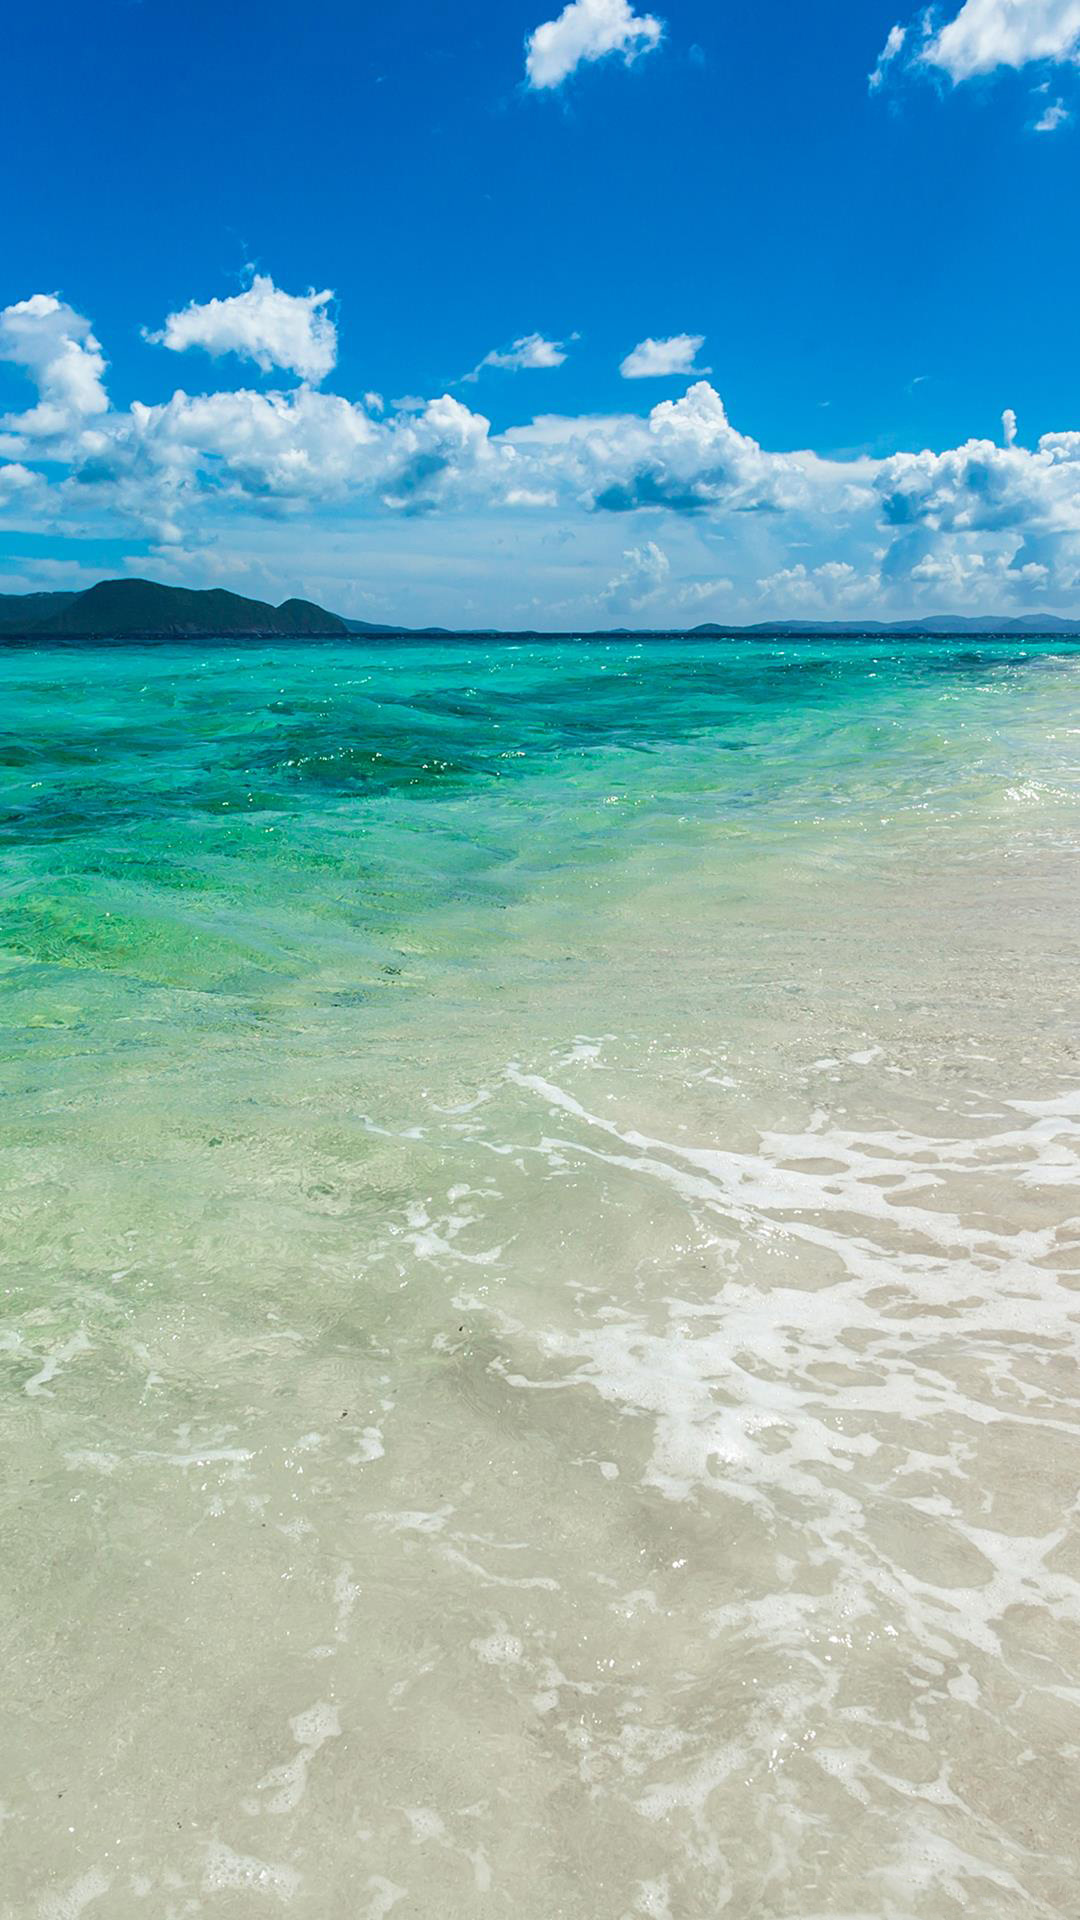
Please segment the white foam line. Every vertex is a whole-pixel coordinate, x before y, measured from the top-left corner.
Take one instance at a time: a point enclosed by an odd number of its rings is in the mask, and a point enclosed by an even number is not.
[[[837,1258],[839,1278],[813,1287],[764,1285],[729,1277],[708,1304],[663,1300],[668,1325],[656,1331],[641,1312],[539,1335],[540,1350],[572,1368],[538,1380],[501,1368],[510,1384],[538,1392],[588,1386],[617,1409],[653,1417],[653,1445],[645,1481],[676,1500],[708,1487],[755,1506],[769,1525],[797,1526],[844,1575],[855,1612],[897,1612],[930,1656],[953,1657],[958,1642],[1000,1658],[1002,1616],[1034,1604],[1052,1619],[1080,1623],[1080,1582],[1050,1563],[1064,1541],[1068,1509],[1054,1528],[1024,1537],[975,1523],[950,1499],[907,1498],[898,1483],[918,1469],[908,1441],[914,1422],[949,1420],[950,1449],[923,1459],[922,1470],[972,1493],[972,1472],[957,1459],[986,1428],[1033,1429],[1051,1446],[1054,1434],[1078,1435],[1071,1404],[1012,1371],[1014,1358],[1076,1352],[1080,1299],[1037,1262],[1053,1254],[1061,1230],[967,1225],[955,1212],[899,1202],[866,1181],[904,1154],[913,1184],[925,1184],[928,1169],[910,1156],[931,1154],[940,1172],[981,1179],[988,1155],[1006,1153],[1006,1171],[1017,1172],[1016,1149],[1029,1154],[1076,1137],[1064,1102],[1012,1104],[1036,1120],[1030,1131],[1007,1130],[960,1146],[903,1135],[763,1135],[771,1149],[842,1162],[841,1174],[779,1167],[764,1153],[741,1154],[662,1141],[599,1116],[543,1077],[510,1068],[509,1079],[594,1135],[543,1140],[539,1151],[583,1157],[659,1181],[696,1209],[703,1206],[758,1238],[780,1234]],[[897,1556],[911,1512],[936,1529],[947,1561],[916,1569]],[[899,1464],[880,1479],[852,1468],[880,1451],[882,1431],[902,1450]],[[822,1361],[853,1371],[853,1385],[823,1387],[812,1375]],[[747,1629],[760,1631],[760,1601],[747,1617]],[[1046,1687],[1068,1682],[1051,1668]]]

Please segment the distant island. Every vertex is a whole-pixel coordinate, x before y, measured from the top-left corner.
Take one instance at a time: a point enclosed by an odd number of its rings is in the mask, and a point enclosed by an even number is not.
[[[101,582],[84,591],[0,596],[0,637],[23,639],[129,639],[309,637],[348,636],[349,623],[306,601],[292,598],[278,607],[221,589],[193,590],[133,578]]]
[[[1051,615],[1012,617],[944,615],[896,622],[781,621],[739,625],[712,622],[686,629],[625,627],[556,633],[546,630],[411,628],[391,622],[371,623],[336,615],[309,601],[293,597],[276,606],[222,589],[194,590],[133,578],[103,581],[82,592],[41,592],[0,596],[0,643],[105,641],[232,640],[359,638],[444,639],[459,637],[515,640],[540,638],[623,639],[644,638],[819,637],[1080,636],[1080,621]]]

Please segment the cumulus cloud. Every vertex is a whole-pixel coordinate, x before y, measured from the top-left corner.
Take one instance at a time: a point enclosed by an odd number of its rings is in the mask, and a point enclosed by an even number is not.
[[[619,55],[627,62],[659,45],[663,30],[662,23],[650,14],[637,15],[628,0],[570,0],[558,17],[540,25],[529,37],[526,48],[526,72],[529,86],[535,91],[559,87],[582,63],[595,61],[610,55]]]
[[[955,83],[1005,67],[1017,69],[1036,61],[1064,62],[1075,58],[1080,44],[1080,0],[966,0],[955,17],[930,36],[919,56],[924,62],[944,70]]]
[[[109,402],[103,383],[106,362],[88,321],[53,294],[37,294],[0,311],[0,358],[19,366],[35,383],[39,397],[37,405],[28,411],[3,417],[0,426],[28,440],[66,435],[108,410]]]
[[[8,507],[17,501],[26,499],[42,486],[40,476],[18,462],[0,464],[0,507]]]
[[[964,604],[989,612],[1003,598],[1008,598],[1021,580],[1032,591],[1044,585],[1048,569],[1033,562],[1015,569],[1009,551],[979,549],[973,542],[956,542],[950,546],[929,551],[910,567],[910,581],[930,601],[946,599],[953,604]]]
[[[831,462],[810,452],[772,453],[731,424],[719,393],[705,380],[695,382],[679,400],[657,403],[645,417],[629,414],[569,419],[547,416],[527,427],[507,429],[494,443],[516,453],[521,474],[545,475],[563,497],[594,511],[612,515],[654,510],[702,521],[718,515],[779,515],[817,509],[855,513],[872,505],[874,464],[868,461]]]
[[[557,485],[559,493],[594,511],[621,513],[652,507],[692,516],[721,505],[748,510],[773,505],[801,488],[799,456],[771,456],[730,424],[721,398],[706,381],[699,381],[678,400],[658,403],[645,418],[633,415],[563,417],[546,415],[529,427],[508,429],[496,443],[514,456],[522,483]]]
[[[598,598],[605,605],[624,605],[636,611],[663,592],[672,570],[667,554],[653,539],[640,545],[625,549],[622,558],[624,564],[618,573],[610,579]]]
[[[1037,526],[1044,530],[1080,527],[1080,435],[1044,435],[1034,453],[1009,441],[1003,448],[988,440],[975,440],[942,452],[898,453],[878,462],[874,480],[885,526],[895,528],[916,526],[938,532],[1010,531]]]
[[[554,369],[564,364],[567,354],[563,343],[548,340],[539,333],[535,332],[515,340],[509,348],[490,350],[473,370],[463,378],[467,381],[475,381],[486,368],[514,371],[523,370]]]
[[[1069,121],[1071,117],[1062,100],[1058,99],[1046,106],[1039,119],[1035,123],[1034,132],[1054,132]]]
[[[825,614],[842,617],[856,605],[872,599],[879,582],[861,578],[851,562],[829,561],[810,567],[801,561],[758,580],[758,598],[770,608],[789,611],[800,615]]]
[[[318,385],[335,366],[337,350],[336,326],[325,310],[333,297],[332,289],[293,296],[277,288],[269,276],[255,275],[250,286],[241,294],[200,304],[193,301],[181,311],[168,315],[162,330],[145,335],[151,341],[178,353],[197,346],[215,357],[232,352],[253,362],[265,372],[275,368],[294,373],[307,382]]]
[[[397,415],[385,422],[373,418],[365,407],[305,386],[288,394],[240,390],[192,397],[181,391],[158,407],[137,403],[118,421],[108,466],[102,461],[74,476],[83,486],[113,479],[128,499],[145,496],[155,517],[168,502],[167,520],[189,501],[313,506],[360,498],[388,508],[416,512],[468,493],[499,460],[490,443],[490,423],[448,394],[425,403],[419,412]],[[487,493],[497,494],[498,476],[490,474]]]
[[[1005,408],[1002,414],[1002,423],[1003,437],[1006,447],[1012,447],[1016,441],[1017,431],[1017,418],[1014,408]]]
[[[704,336],[682,334],[659,340],[648,337],[632,349],[620,363],[620,374],[626,379],[675,376],[709,372],[710,368],[697,368],[695,364],[696,356],[704,342]]]

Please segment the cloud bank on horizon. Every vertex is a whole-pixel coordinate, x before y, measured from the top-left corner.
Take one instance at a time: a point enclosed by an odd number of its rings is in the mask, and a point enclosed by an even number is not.
[[[390,525],[440,522],[487,543],[487,562],[509,526],[515,526],[514,565],[527,550],[550,575],[543,618],[583,620],[591,608],[662,620],[770,614],[867,616],[938,608],[985,612],[1070,608],[1080,585],[1080,430],[1044,434],[1033,450],[1018,444],[1016,415],[1005,410],[1000,444],[981,439],[941,450],[837,460],[809,450],[769,450],[731,423],[718,391],[704,377],[642,414],[546,415],[494,433],[487,418],[447,392],[387,413],[374,393],[355,401],[315,386],[332,371],[335,346],[327,293],[290,295],[261,275],[244,295],[185,308],[151,338],[176,352],[196,345],[302,375],[296,387],[237,387],[114,408],[105,387],[106,361],[89,321],[55,295],[37,294],[0,311],[0,357],[18,366],[37,391],[33,405],[0,418],[0,499],[23,527],[104,533],[142,545],[130,565],[144,572],[148,551],[169,577],[191,581],[243,575],[258,550],[263,576],[289,587],[323,540],[378,544]],[[637,376],[692,373],[700,335],[639,343]],[[534,333],[485,363],[557,368],[559,350]],[[585,551],[571,579],[542,555],[544,538]],[[522,606],[500,599],[487,618],[522,618]],[[444,580],[440,588],[443,618],[462,617]],[[506,595],[496,566],[493,593]]]

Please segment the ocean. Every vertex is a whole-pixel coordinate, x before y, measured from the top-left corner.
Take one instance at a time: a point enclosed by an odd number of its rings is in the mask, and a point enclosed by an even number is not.
[[[1058,641],[670,641],[9,647],[0,651],[0,1206],[0,1601],[4,1654],[0,1907],[4,1920],[232,1920],[514,1915],[516,1920],[1068,1920],[1080,1873],[1074,1802],[1080,1645],[1080,1060],[1080,646]]]

